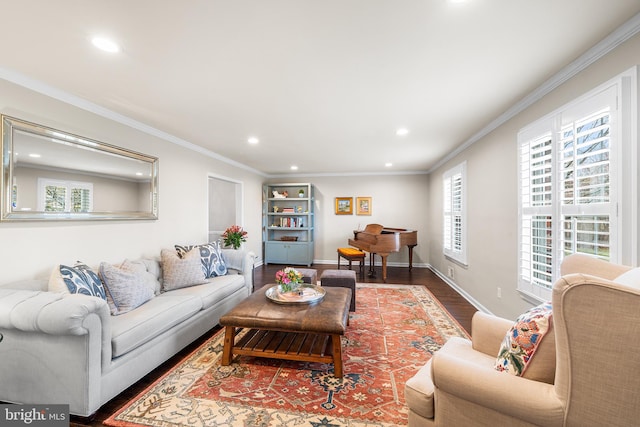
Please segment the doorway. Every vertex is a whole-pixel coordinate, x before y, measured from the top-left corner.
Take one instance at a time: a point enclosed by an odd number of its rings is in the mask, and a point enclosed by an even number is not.
[[[221,238],[226,228],[232,225],[238,225],[242,226],[242,192],[243,194],[242,182],[223,177],[209,174],[208,179],[208,242],[214,242]]]

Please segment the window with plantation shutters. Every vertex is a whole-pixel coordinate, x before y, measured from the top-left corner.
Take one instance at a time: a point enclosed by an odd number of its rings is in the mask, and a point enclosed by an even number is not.
[[[46,212],[65,212],[84,213],[93,211],[93,183],[56,180],[41,178],[38,181],[38,210]]]
[[[465,265],[467,264],[466,237],[465,189],[466,169],[466,163],[462,163],[444,173],[443,178],[443,216],[444,220],[443,229],[443,251],[446,256]]]
[[[592,92],[523,129],[518,135],[519,191],[519,271],[518,290],[536,300],[550,300],[553,284],[559,277],[559,267],[564,256],[578,252],[592,255],[611,262],[633,261],[637,239],[635,226],[625,237],[622,232],[623,216],[634,212],[633,206],[637,200],[635,184],[620,184],[635,173],[637,153],[627,137],[635,111],[630,112],[632,103],[619,102],[625,95],[622,89],[623,79],[618,79]]]

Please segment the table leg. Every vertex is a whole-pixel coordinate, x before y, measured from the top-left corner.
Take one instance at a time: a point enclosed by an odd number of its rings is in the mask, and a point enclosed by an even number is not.
[[[338,378],[343,378],[342,348],[341,345],[341,335],[332,334],[331,336],[333,353],[334,371],[334,376]]]
[[[235,338],[235,334],[236,328],[232,326],[225,326],[225,332],[223,352],[221,363],[222,366],[226,366],[230,365],[233,355],[233,349]]]

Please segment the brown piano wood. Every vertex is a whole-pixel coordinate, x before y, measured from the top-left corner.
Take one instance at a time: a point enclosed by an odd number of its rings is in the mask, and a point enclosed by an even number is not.
[[[417,231],[398,228],[390,228],[384,227],[380,228],[377,224],[372,224],[377,227],[371,227],[367,226],[364,231],[354,231],[354,238],[348,240],[349,245],[353,246],[370,253],[370,268],[373,272],[373,257],[376,253],[382,257],[382,269],[383,279],[386,283],[387,273],[387,258],[390,253],[395,252],[399,252],[403,246],[407,246],[409,250],[409,269],[412,270],[413,249],[417,244]],[[373,232],[368,231],[373,229]]]

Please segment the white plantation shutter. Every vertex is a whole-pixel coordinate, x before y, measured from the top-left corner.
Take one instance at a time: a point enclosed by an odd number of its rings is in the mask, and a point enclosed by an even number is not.
[[[534,285],[546,289],[550,289],[552,282],[551,268],[553,257],[552,197],[553,193],[553,161],[552,138],[550,132],[546,132],[542,135],[520,146],[521,225],[521,241],[520,262],[521,276]]]
[[[79,212],[81,213],[93,211],[93,183],[55,180],[44,178],[38,178],[38,211],[53,212]]]
[[[80,185],[79,183],[75,183],[71,186],[70,195],[70,204],[69,204],[71,212],[92,212],[92,189],[87,187],[86,185]]]
[[[466,176],[466,163],[463,163],[445,172],[443,176],[443,216],[444,220],[443,229],[443,251],[446,256],[466,265],[467,261],[466,238],[466,213],[465,192],[464,188]]]
[[[44,211],[49,212],[57,212],[64,211],[66,206],[66,186],[62,185],[50,184],[45,186],[45,192]]]
[[[610,108],[606,108],[582,119],[564,126],[560,135],[560,145],[562,149],[560,164],[561,183],[562,247],[564,254],[579,252],[592,254],[606,260],[610,259],[611,234],[610,229],[615,220],[613,216],[615,205],[611,203],[611,131],[610,127],[611,117]]]
[[[615,149],[620,147],[610,123],[615,122],[616,108],[616,91],[614,86],[596,93],[533,124],[519,133],[519,248],[519,290],[540,300],[550,300],[552,285],[559,276],[559,266],[563,256],[577,252],[591,254],[606,260],[616,260],[617,222],[615,212],[618,196],[613,190],[617,177],[612,171],[621,166],[615,163]]]

